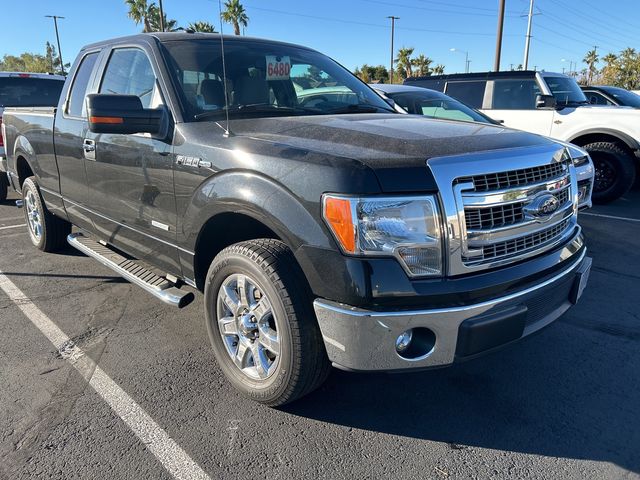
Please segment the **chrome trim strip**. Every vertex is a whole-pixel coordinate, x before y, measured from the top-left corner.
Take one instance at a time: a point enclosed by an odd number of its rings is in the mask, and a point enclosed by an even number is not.
[[[164,244],[177,249],[183,252],[194,256],[196,252],[192,252],[169,242],[159,238],[140,231],[130,226],[114,220],[106,216],[86,207],[68,199],[63,197],[63,201],[67,202],[92,214],[99,217],[140,234]]]
[[[40,185],[39,189],[49,194],[55,196],[59,198],[62,198],[62,195],[47,188],[41,187]]]
[[[525,188],[519,187],[512,189],[501,190],[489,193],[483,192],[462,192],[465,207],[484,208],[499,205],[505,205],[533,200],[540,192],[558,193],[570,185],[570,178],[568,173],[561,178],[530,185]]]
[[[140,287],[165,303],[169,305],[181,308],[190,303],[194,298],[193,293],[182,291],[173,285],[166,288],[160,288],[149,284],[121,267],[116,263],[110,259],[94,251],[90,248],[82,244],[77,238],[82,237],[87,238],[80,233],[69,234],[67,240],[70,245],[89,256],[99,261],[100,263],[109,268],[130,282]]]

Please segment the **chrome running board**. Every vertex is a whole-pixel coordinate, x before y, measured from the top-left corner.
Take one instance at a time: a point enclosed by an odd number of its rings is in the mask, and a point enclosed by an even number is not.
[[[194,300],[194,293],[181,291],[175,284],[156,274],[132,260],[128,259],[104,245],[79,233],[68,234],[67,240],[70,245],[87,255],[97,260],[105,266],[111,269],[130,282],[140,287],[165,303],[182,309]]]

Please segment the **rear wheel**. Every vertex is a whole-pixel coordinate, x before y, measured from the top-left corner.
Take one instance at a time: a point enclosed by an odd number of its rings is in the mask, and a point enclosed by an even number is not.
[[[326,378],[330,369],[323,342],[312,307],[312,301],[304,278],[290,250],[281,242],[269,238],[235,244],[225,249],[214,259],[207,275],[205,287],[205,303],[206,325],[215,356],[224,374],[236,389],[252,399],[270,406],[276,406],[291,402],[317,388]]]
[[[22,189],[23,203],[24,212],[30,238],[34,246],[45,252],[52,252],[57,251],[67,246],[66,239],[71,232],[71,224],[64,220],[53,215],[46,207],[42,198],[34,177],[29,177],[24,181]]]
[[[6,175],[6,173],[0,172],[0,202],[2,202],[6,201],[8,193],[8,188],[9,184],[8,179]]]
[[[617,199],[626,194],[634,183],[636,170],[635,161],[632,155],[614,143],[608,142],[595,142],[597,143],[586,144],[583,148],[588,151],[594,163],[595,170],[595,177],[592,198],[595,203],[607,203]]]

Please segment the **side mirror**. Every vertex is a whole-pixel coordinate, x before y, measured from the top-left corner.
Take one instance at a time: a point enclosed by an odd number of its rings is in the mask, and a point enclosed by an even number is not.
[[[536,109],[555,109],[557,106],[557,101],[553,95],[536,95]]]
[[[89,131],[96,133],[127,134],[144,133],[156,134],[160,131],[164,114],[163,109],[144,109],[139,97],[132,95],[92,94],[87,96],[87,106],[89,125]]]

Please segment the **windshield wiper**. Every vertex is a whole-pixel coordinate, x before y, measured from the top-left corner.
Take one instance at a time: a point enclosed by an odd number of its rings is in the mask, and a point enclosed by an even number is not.
[[[365,104],[352,104],[346,106],[326,111],[325,113],[330,114],[355,113],[377,113],[382,110],[386,112],[396,113],[394,110]]]
[[[311,114],[317,114],[322,112],[318,109],[306,107],[286,107],[278,106],[267,103],[259,103],[257,104],[251,104],[231,106],[228,110],[229,114],[240,113],[279,113],[288,115],[300,113]],[[225,109],[217,109],[219,110],[207,111],[194,115],[194,119],[198,120],[218,116],[223,116],[225,113]]]

